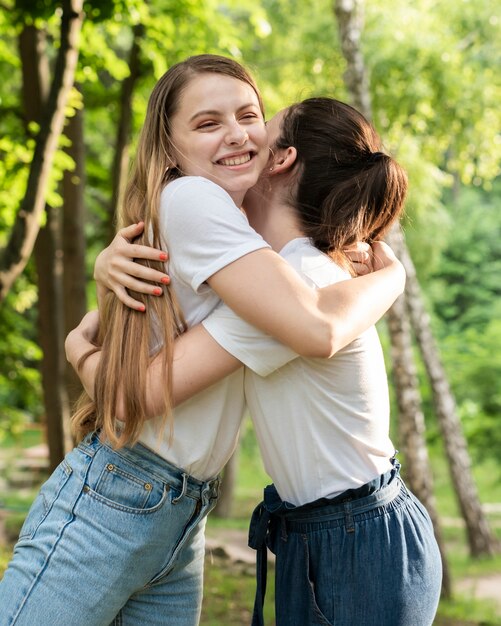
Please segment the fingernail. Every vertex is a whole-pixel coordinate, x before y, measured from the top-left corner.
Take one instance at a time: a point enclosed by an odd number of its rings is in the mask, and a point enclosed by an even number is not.
[[[152,292],[154,296],[155,295],[161,295],[163,292],[161,288],[155,287]]]
[[[161,282],[166,285],[170,284],[170,277],[166,276],[161,278]]]
[[[137,310],[141,312],[145,312],[146,308],[145,305],[140,305]]]
[[[167,253],[163,252],[161,254],[160,252],[159,259],[162,261],[166,261],[168,257]]]

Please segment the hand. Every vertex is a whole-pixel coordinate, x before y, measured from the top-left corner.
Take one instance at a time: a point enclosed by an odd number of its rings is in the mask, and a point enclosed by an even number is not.
[[[164,262],[168,259],[167,253],[151,247],[131,243],[132,240],[143,232],[144,226],[143,221],[119,230],[110,245],[101,252],[96,259],[94,270],[94,278],[98,284],[98,295],[103,293],[103,289],[111,290],[126,306],[144,312],[144,304],[136,300],[129,295],[126,288],[142,293],[153,295],[163,295],[163,290],[153,284],[143,281],[150,281],[154,283],[169,284],[170,280],[169,275],[135,262],[134,259],[145,259]]]
[[[393,264],[397,264],[401,265],[390,246],[382,241],[376,241],[372,243],[372,259],[373,271],[379,270]]]
[[[370,245],[364,242],[358,242],[344,250],[352,264],[353,269],[358,277],[364,275],[371,273],[374,270],[373,265],[373,251]]]

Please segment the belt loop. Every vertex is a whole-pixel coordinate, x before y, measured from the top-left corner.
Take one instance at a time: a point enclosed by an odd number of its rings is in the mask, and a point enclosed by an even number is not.
[[[343,502],[345,519],[345,524],[346,532],[351,533],[355,531],[353,520],[352,509],[352,504],[350,500],[346,500]]]
[[[182,474],[183,480],[182,489],[180,495],[172,500],[172,504],[174,505],[178,503],[185,495],[187,490],[188,475],[187,474],[183,472]]]

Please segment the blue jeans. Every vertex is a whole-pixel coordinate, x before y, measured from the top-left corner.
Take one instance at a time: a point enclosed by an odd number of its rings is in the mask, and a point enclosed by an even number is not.
[[[276,556],[275,573],[276,626],[430,626],[433,622],[440,596],[442,577],[441,558],[428,513],[414,495],[409,492],[399,476],[399,465],[396,461],[394,469],[357,489],[347,491],[333,499],[323,499],[298,507],[282,501],[273,485],[265,489],[263,503],[253,512],[248,545],[258,550],[257,567],[258,576],[253,626],[263,626],[262,608],[266,584],[266,544]]]
[[[93,434],[86,437],[80,445],[68,454],[41,489],[27,516],[11,561],[0,585],[0,626],[129,626],[152,625],[194,626],[198,624],[202,599],[205,517],[216,504],[219,481],[202,482],[186,475],[140,444],[114,451]]]

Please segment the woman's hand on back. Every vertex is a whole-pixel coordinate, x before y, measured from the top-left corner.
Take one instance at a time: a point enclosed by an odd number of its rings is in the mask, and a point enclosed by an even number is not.
[[[146,246],[131,243],[131,241],[142,233],[144,228],[144,223],[140,222],[119,230],[108,247],[101,251],[96,260],[94,268],[94,278],[97,283],[99,300],[106,290],[112,290],[116,295],[126,306],[138,310],[144,310],[144,305],[130,296],[127,289],[150,295],[163,295],[163,290],[154,283],[169,284],[170,280],[169,275],[135,262],[135,259],[144,259],[156,261],[166,261],[168,257],[166,252]]]
[[[363,242],[358,242],[344,250],[345,253],[351,262],[356,276],[362,276],[370,273],[374,270],[372,260],[373,256],[373,252],[370,244]]]
[[[345,249],[345,252],[352,263],[355,272],[357,276],[363,276],[382,269],[394,264],[397,266],[402,265],[389,245],[382,241],[376,241],[371,244],[363,242],[359,242]]]

